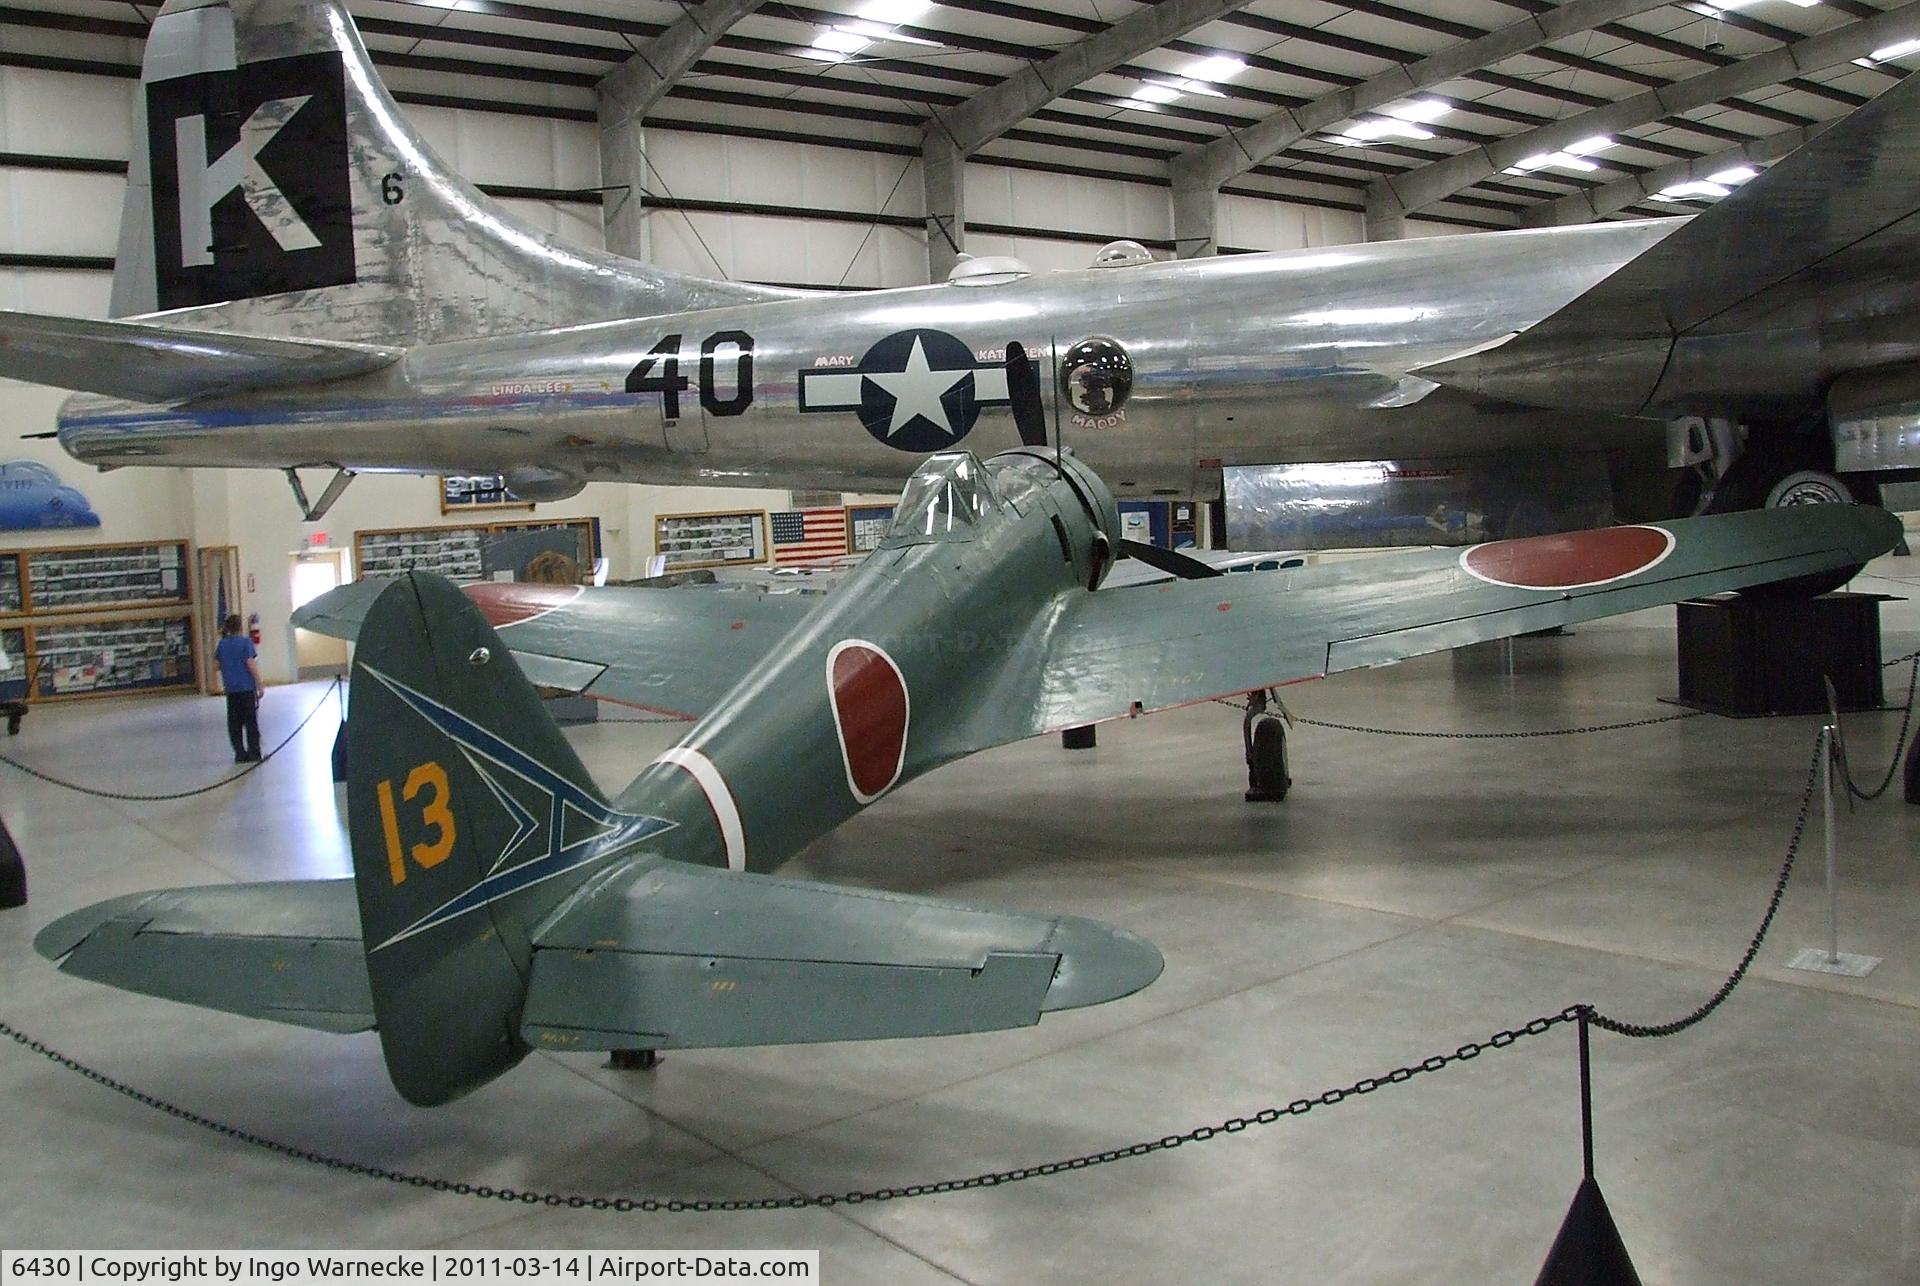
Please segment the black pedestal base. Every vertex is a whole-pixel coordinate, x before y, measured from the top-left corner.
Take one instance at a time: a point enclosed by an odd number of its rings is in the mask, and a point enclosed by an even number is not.
[[[1879,607],[1884,595],[1831,594],[1809,599],[1773,600],[1726,595],[1677,604],[1679,704],[1724,715],[1751,716],[1823,713],[1828,706],[1822,677],[1832,679],[1842,712],[1883,708]]]

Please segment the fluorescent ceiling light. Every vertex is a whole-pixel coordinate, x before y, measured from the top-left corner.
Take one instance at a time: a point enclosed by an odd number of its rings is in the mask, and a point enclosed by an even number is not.
[[[1749,7],[1760,0],[1697,0],[1699,2],[1683,6],[1707,17],[1715,17],[1719,14]],[[1787,0],[1797,7],[1806,8],[1816,7],[1822,0]]]
[[[868,0],[855,11],[859,17],[872,22],[891,26],[913,21],[933,7],[931,0]]]
[[[860,35],[876,41],[886,41],[939,48],[941,42],[902,34],[893,27],[866,20],[857,20],[844,24],[836,25],[832,30]]]
[[[1382,139],[1391,138],[1415,140],[1428,140],[1434,137],[1434,132],[1417,124],[1385,118],[1369,118],[1355,123],[1340,134],[1332,137],[1331,142],[1347,146],[1364,146]]]
[[[1709,180],[1693,180],[1673,185],[1653,195],[1650,199],[1666,203],[1675,203],[1691,200],[1717,199],[1730,195],[1731,188]]]
[[[1231,80],[1246,70],[1247,65],[1242,59],[1228,55],[1221,54],[1208,57],[1196,63],[1187,70],[1187,76],[1199,80],[1217,82]]]
[[[1522,159],[1502,172],[1512,175],[1522,175],[1546,168],[1554,167],[1582,172],[1591,172],[1599,169],[1596,164],[1584,157],[1614,146],[1614,140],[1606,136],[1595,136],[1577,142],[1560,151],[1536,154]]]
[[[1332,139],[1335,143],[1347,146],[1366,145],[1385,138],[1426,140],[1434,138],[1434,131],[1423,127],[1453,111],[1453,104],[1443,99],[1418,99],[1386,108],[1381,114],[1360,119]]]
[[[1916,52],[1920,50],[1920,39],[1909,39],[1883,47],[1872,52],[1868,57],[1869,63],[1875,63],[1899,59]]]
[[[1739,166],[1717,172],[1708,176],[1708,182],[1729,187],[1736,186],[1757,177],[1759,170],[1750,166]]]
[[[1173,102],[1181,96],[1182,91],[1174,86],[1155,82],[1148,82],[1137,87],[1130,96],[1132,99],[1151,104],[1163,104]]]
[[[1430,123],[1436,121],[1453,110],[1453,104],[1445,100],[1436,98],[1414,100],[1385,109],[1384,114],[1398,120],[1416,123]]]
[[[815,37],[807,50],[802,51],[806,56],[830,62],[843,61],[864,49],[873,42],[871,38],[859,33],[839,28],[833,28],[822,32]]]

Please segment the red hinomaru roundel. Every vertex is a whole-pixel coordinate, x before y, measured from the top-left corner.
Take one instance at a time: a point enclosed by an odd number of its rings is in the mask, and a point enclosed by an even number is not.
[[[461,587],[493,628],[500,629],[528,621],[568,605],[583,592],[580,586],[556,585],[533,582],[479,582]]]
[[[1470,548],[1460,555],[1460,566],[1476,578],[1499,586],[1546,591],[1585,588],[1617,581],[1649,569],[1664,560],[1676,546],[1675,537],[1665,529],[1652,526],[1623,526],[1608,529],[1499,541]]]
[[[903,765],[910,714],[908,689],[899,667],[885,651],[870,642],[855,639],[839,642],[829,652],[826,665],[828,690],[850,790],[859,804],[871,803],[898,781]]]

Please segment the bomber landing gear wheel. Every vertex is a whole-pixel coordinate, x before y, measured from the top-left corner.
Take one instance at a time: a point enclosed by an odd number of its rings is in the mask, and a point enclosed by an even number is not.
[[[1880,504],[1879,486],[1868,478],[1845,478],[1820,467],[1808,467],[1792,458],[1762,451],[1752,452],[1736,461],[1715,490],[1707,511],[1717,513],[1823,503]],[[1740,590],[1741,595],[1762,599],[1805,599],[1838,590],[1860,573],[1863,564],[1824,573],[1792,578]]]
[[[1279,717],[1262,713],[1251,719],[1246,739],[1249,782],[1245,797],[1248,802],[1279,802],[1285,799],[1292,783],[1288,771],[1285,722]]]
[[[661,1056],[658,1050],[650,1049],[617,1049],[610,1052],[610,1065],[617,1070],[631,1070],[650,1071],[658,1066]]]

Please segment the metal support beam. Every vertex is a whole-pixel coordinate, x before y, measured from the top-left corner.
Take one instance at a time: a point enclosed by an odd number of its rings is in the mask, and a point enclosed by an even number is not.
[[[1327,129],[1426,89],[1473,73],[1557,39],[1583,33],[1634,15],[1663,7],[1672,0],[1571,0],[1563,5],[1378,74],[1354,86],[1330,92],[1303,105],[1281,111],[1213,142],[1180,153],[1171,164],[1176,189],[1185,184],[1218,186],[1277,155],[1314,131]]]
[[[1083,83],[1244,6],[1247,0],[1164,0],[1135,10],[1122,20],[981,91],[941,115],[926,127],[923,150],[930,280],[943,281],[964,245],[964,216],[960,206],[965,158],[1054,100]]]
[[[642,257],[643,206],[640,199],[648,171],[644,150],[643,119],[649,110],[735,23],[757,8],[761,0],[708,0],[685,8],[680,18],[637,50],[632,57],[601,79],[595,88],[601,159],[601,184],[609,190],[602,208],[607,250],[636,259]]]
[[[1210,256],[1218,252],[1217,224],[1219,188],[1215,185],[1187,185],[1176,180],[1172,192],[1172,227],[1176,254],[1180,259]]]
[[[302,522],[317,522],[323,518],[357,474],[353,470],[339,468],[322,493],[318,501],[310,503],[303,484],[296,469],[290,467],[283,470],[302,513]]]
[[[1875,49],[1914,36],[1920,24],[1920,0],[1910,1],[1880,14],[1663,87],[1632,96],[1376,182],[1369,189],[1369,206],[1407,214],[1424,209],[1528,158],[1558,151],[1593,136],[1613,135],[1862,57]]]
[[[1634,205],[1667,188],[1745,164],[1764,166],[1780,161],[1843,117],[1761,138],[1705,157],[1693,158],[1530,207],[1521,216],[1522,226],[1563,226],[1592,222]]]
[[[930,282],[943,282],[958,262],[964,237],[964,155],[944,133],[929,132],[923,142],[922,153],[923,183],[925,196],[927,248]]]

